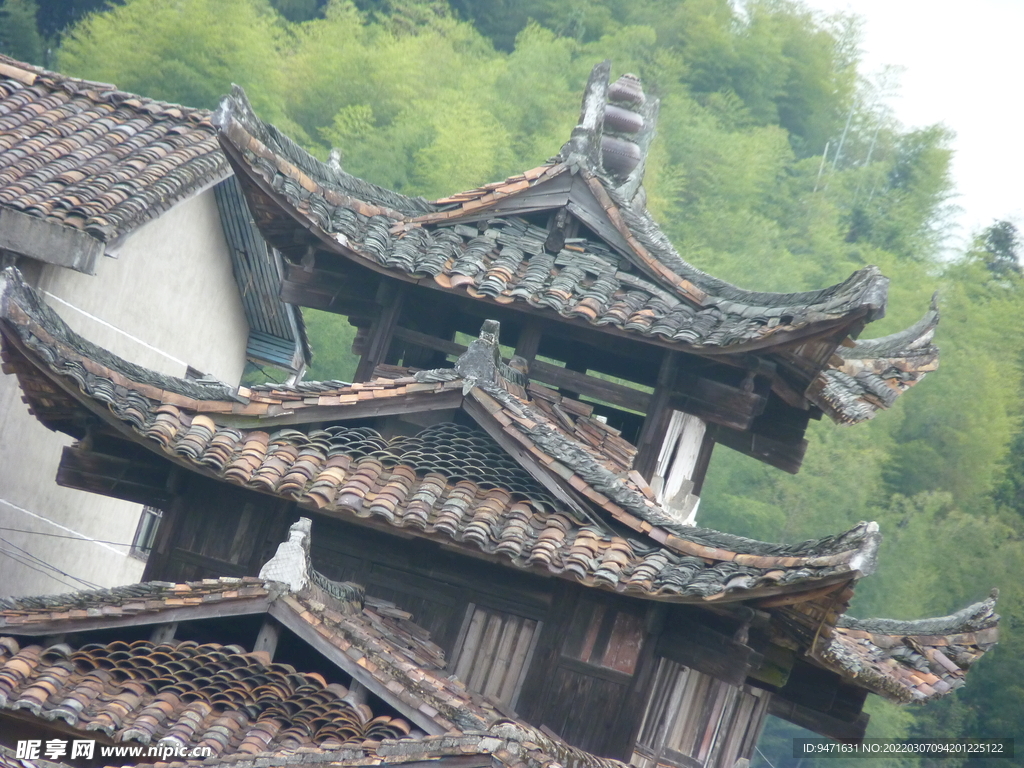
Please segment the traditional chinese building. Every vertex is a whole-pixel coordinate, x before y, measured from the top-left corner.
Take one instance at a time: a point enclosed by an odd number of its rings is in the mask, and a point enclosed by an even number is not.
[[[0,326],[6,370],[16,374],[36,419],[79,440],[62,457],[60,480],[75,487],[160,506],[166,514],[142,584],[119,591],[6,602],[0,632],[14,638],[9,665],[27,654],[69,670],[35,714],[42,719],[85,666],[81,653],[158,655],[168,672],[149,677],[123,655],[122,671],[94,688],[136,681],[137,701],[107,735],[123,742],[153,740],[129,724],[168,691],[179,698],[147,716],[172,729],[192,700],[208,702],[188,721],[222,734],[221,755],[263,751],[272,765],[286,749],[351,750],[352,763],[448,760],[459,749],[465,764],[610,765],[729,768],[750,757],[765,715],[773,713],[836,739],[858,740],[864,733],[869,692],[902,702],[927,702],[962,685],[967,668],[997,641],[993,597],[948,617],[915,622],[853,619],[844,615],[858,580],[874,571],[879,534],[875,523],[799,545],[760,542],[695,526],[701,485],[716,443],[795,473],[801,464],[808,421],[826,414],[842,424],[866,420],[937,364],[935,307],[904,333],[869,341],[854,340],[885,308],[886,280],[870,267],[823,291],[784,295],[742,291],[684,263],[644,208],[643,168],[658,109],[632,77],[610,80],[608,63],[595,67],[572,138],[551,163],[499,183],[431,202],[384,190],[315,159],[254,114],[240,90],[225,100],[217,117],[221,139],[261,232],[287,261],[281,295],[288,301],[343,313],[359,328],[357,381],[235,387],[156,374],[113,355],[73,333],[11,269],[0,287]],[[368,703],[372,715],[404,721],[383,740],[329,724],[353,719],[326,697],[303,730],[292,723],[303,707],[274,707],[245,686],[274,676],[251,665],[271,644],[296,673],[317,673],[338,699]],[[154,645],[170,637],[186,655],[210,642],[241,659],[222,683],[235,695],[190,694],[169,664],[188,661]],[[408,634],[431,647],[431,659],[404,660],[399,680],[373,677],[384,667],[368,650],[417,647]],[[420,627],[388,625],[354,651],[352,622],[371,621],[382,600],[400,620],[415,615]],[[34,672],[15,681],[2,708],[27,709]],[[99,699],[77,710],[74,730],[103,717]],[[319,575],[282,566],[307,548]],[[250,741],[259,719],[262,734],[293,728],[305,735]],[[264,567],[291,524],[290,539]],[[177,623],[166,637],[153,625]],[[216,667],[203,658],[204,681]]]

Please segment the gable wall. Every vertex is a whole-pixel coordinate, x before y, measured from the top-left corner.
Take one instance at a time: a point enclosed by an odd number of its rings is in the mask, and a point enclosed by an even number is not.
[[[187,364],[235,385],[242,374],[248,332],[212,189],[179,204],[128,236],[116,250],[117,258],[101,257],[94,276],[50,265],[24,272],[51,305],[77,333],[133,362],[164,373],[184,376]],[[51,594],[84,588],[84,584],[43,574],[14,560],[26,557],[16,546],[71,574],[106,587],[138,581],[142,574],[143,562],[127,555],[128,548],[52,537],[58,535],[131,543],[138,523],[140,505],[59,487],[54,481],[62,447],[71,443],[71,438],[45,430],[28,412],[14,376],[0,376],[0,527],[27,530],[34,533],[0,530],[0,595]]]

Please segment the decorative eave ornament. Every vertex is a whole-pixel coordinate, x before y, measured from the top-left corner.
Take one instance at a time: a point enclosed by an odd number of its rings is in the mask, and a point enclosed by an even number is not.
[[[660,103],[657,99],[647,99],[638,76],[628,73],[610,83],[611,60],[607,60],[594,67],[585,90],[579,122],[556,159],[576,168],[583,167],[600,177],[619,204],[641,212],[646,208],[646,197],[642,185],[648,151],[653,140]]]

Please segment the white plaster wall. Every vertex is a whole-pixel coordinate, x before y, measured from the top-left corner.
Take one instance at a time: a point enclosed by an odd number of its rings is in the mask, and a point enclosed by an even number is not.
[[[93,276],[49,265],[44,268],[38,284],[46,301],[82,336],[128,360],[167,374],[183,376],[187,365],[237,385],[244,366],[248,328],[234,279],[213,193],[211,189],[177,206],[133,233],[116,249],[116,258],[102,257]],[[73,440],[50,431],[29,415],[14,376],[0,376],[0,595],[49,594],[83,588],[81,583],[52,573],[41,573],[12,559],[33,555],[73,576],[107,587],[138,581],[145,564],[127,555],[128,547],[103,544],[81,538],[130,544],[134,535],[141,506],[59,486],[54,481],[62,447]]]

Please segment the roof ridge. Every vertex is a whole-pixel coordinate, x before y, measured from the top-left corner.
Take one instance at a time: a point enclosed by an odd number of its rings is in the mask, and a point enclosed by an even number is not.
[[[64,84],[73,84],[87,88],[95,88],[107,93],[122,95],[127,98],[135,98],[164,107],[182,109],[208,119],[213,115],[213,111],[205,108],[189,106],[174,102],[170,102],[123,90],[114,84],[80,78],[20,61],[0,53],[0,78],[7,76],[16,79],[27,85],[32,85],[40,79],[48,80],[45,84],[51,87],[57,87]],[[27,82],[17,76],[19,72],[32,75],[32,82]]]

